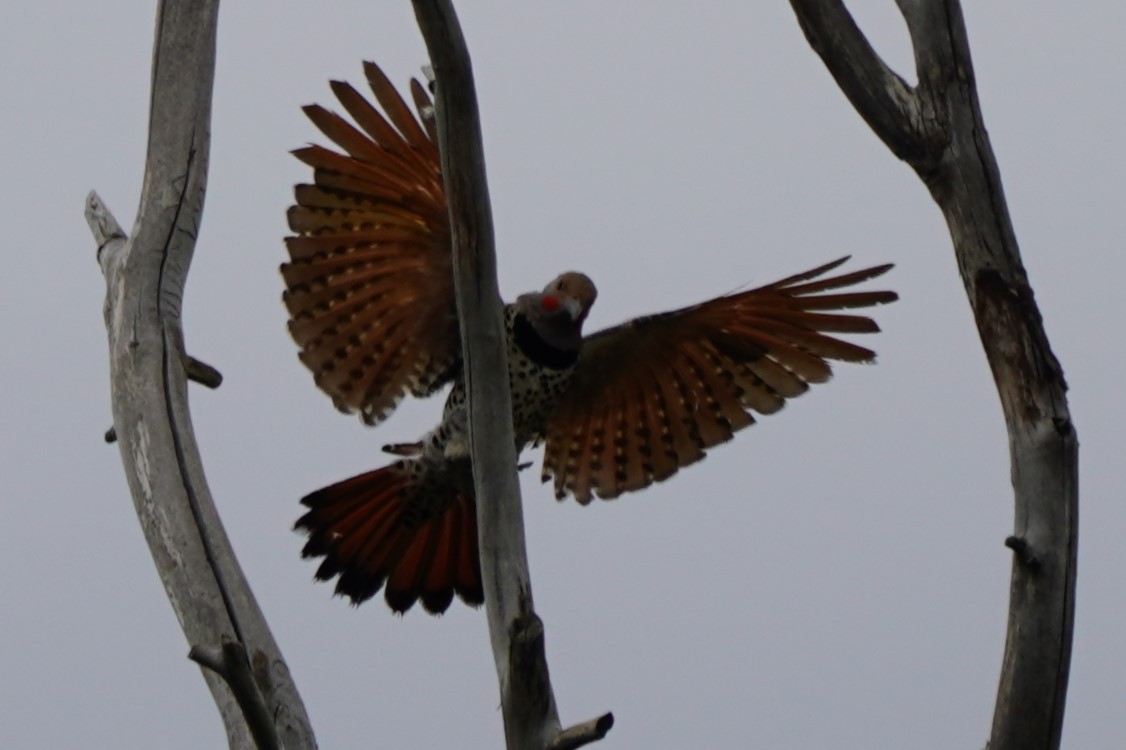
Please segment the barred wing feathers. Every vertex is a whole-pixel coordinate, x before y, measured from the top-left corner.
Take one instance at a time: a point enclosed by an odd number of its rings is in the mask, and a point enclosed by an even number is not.
[[[288,218],[293,235],[285,240],[291,261],[280,267],[287,287],[283,299],[290,314],[289,329],[318,385],[342,411],[357,412],[371,425],[390,414],[405,394],[429,395],[452,378],[460,362],[460,345],[454,297],[449,226],[439,158],[430,124],[421,125],[378,66],[365,62],[366,77],[382,113],[346,82],[332,82],[332,91],[355,123],[316,104],[304,108],[308,117],[341,151],[312,145],[293,152],[314,170],[313,184],[298,184]],[[412,93],[420,114],[431,102],[419,83],[412,81]]]
[[[838,311],[889,303],[898,297],[891,291],[838,291],[884,274],[892,265],[878,266],[835,276],[824,276],[845,262],[847,257],[767,285],[670,312],[639,318],[595,334],[585,339],[573,381],[550,416],[545,431],[544,482],[553,479],[557,498],[570,493],[583,505],[595,495],[606,500],[665,479],[704,457],[706,449],[730,439],[735,432],[756,422],[754,414],[774,414],[790,399],[832,376],[829,361],[870,362],[876,357],[874,351],[829,335],[837,333],[870,333],[880,330],[872,318]]]

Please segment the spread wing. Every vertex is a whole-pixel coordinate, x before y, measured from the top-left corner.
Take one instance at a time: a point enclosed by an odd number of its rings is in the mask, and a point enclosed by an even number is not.
[[[289,329],[318,385],[343,412],[359,412],[366,423],[375,424],[391,413],[404,394],[428,395],[450,380],[460,364],[460,344],[454,297],[449,225],[439,158],[432,121],[421,114],[432,103],[418,81],[412,81],[412,94],[420,114],[421,125],[381,70],[372,63],[364,63],[368,82],[384,115],[346,82],[332,82],[333,91],[357,126],[316,104],[303,108],[308,117],[341,151],[312,145],[293,152],[314,170],[313,183],[295,187],[296,204],[288,210],[289,227],[296,234],[285,239],[291,261],[280,266],[287,288],[282,298],[290,314]]]
[[[898,296],[890,291],[837,291],[881,275],[891,268],[890,264],[830,277],[824,275],[846,262],[847,257],[765,286],[717,298],[692,307],[637,319],[597,333],[584,340],[574,379],[548,420],[545,433],[544,482],[553,477],[557,498],[569,491],[581,504],[589,503],[593,494],[607,499],[648,486],[703,458],[705,449],[729,440],[734,432],[755,423],[752,413],[770,414],[782,408],[786,400],[807,391],[809,384],[827,381],[831,374],[828,360],[870,362],[876,353],[828,334],[833,333],[868,333],[880,330],[869,317],[835,311],[893,302]]]

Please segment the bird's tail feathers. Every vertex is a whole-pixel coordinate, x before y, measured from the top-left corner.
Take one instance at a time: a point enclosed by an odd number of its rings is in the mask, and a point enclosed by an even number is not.
[[[404,613],[420,600],[425,610],[436,615],[447,610],[455,594],[473,607],[484,602],[478,553],[476,514],[472,491],[462,483],[435,480],[418,460],[400,460],[386,467],[336,483],[308,495],[301,502],[310,509],[297,521],[295,528],[309,535],[301,555],[306,558],[324,557],[315,575],[319,581],[337,577],[336,593],[350,598],[355,605],[367,600],[383,588],[385,600],[394,611]]]

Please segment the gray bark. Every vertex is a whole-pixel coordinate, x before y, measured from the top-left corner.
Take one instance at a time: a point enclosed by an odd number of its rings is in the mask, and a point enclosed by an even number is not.
[[[562,731],[547,666],[543,623],[534,611],[526,550],[508,380],[501,300],[497,282],[494,240],[474,82],[467,47],[451,2],[447,0],[413,0],[416,16],[427,45],[436,81],[435,104],[442,164],[452,232],[457,305],[461,326],[484,592],[491,641],[499,680],[507,746],[511,750],[532,750],[576,748],[602,738],[614,723],[611,714]]]
[[[181,322],[181,301],[203,208],[209,147],[209,128],[218,5],[217,0],[164,0],[159,7],[154,48],[148,149],[142,191],[132,235],[128,237],[94,192],[87,199],[86,215],[98,245],[98,258],[108,287],[104,310],[109,342],[114,427],[135,507],[165,590],[218,707],[232,748],[285,748],[302,750],[316,746],[306,713],[286,665],[234,555],[211,498],[193,434],[187,399],[188,378],[217,385],[219,373],[185,355]]]
[[[1015,505],[1015,533],[1004,542],[1014,550],[1007,637],[989,747],[993,750],[1054,750],[1060,746],[1073,633],[1078,517],[1078,442],[1068,409],[1063,372],[1051,349],[1020,256],[997,165],[981,113],[963,16],[958,0],[897,0],[913,42],[918,85],[912,89],[880,60],[839,0],[790,0],[803,31],[853,105],[892,152],[915,169],[944,214],[952,239],[958,266],[1000,398],[1008,431]]]

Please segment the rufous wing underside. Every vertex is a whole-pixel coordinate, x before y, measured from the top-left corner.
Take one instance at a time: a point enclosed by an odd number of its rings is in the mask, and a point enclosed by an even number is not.
[[[421,113],[432,104],[417,80],[412,82],[412,94],[420,114],[421,125],[377,65],[365,63],[368,82],[385,115],[346,82],[332,82],[333,91],[356,125],[316,104],[305,108],[306,115],[342,152],[312,145],[293,152],[314,170],[313,184],[298,184],[288,218],[293,235],[286,239],[290,260],[281,269],[287,288],[282,297],[290,314],[289,330],[300,347],[300,358],[312,372],[316,383],[342,411],[357,412],[371,425],[388,416],[405,394],[429,395],[453,377],[461,356],[455,304],[447,210],[432,123]]]
[[[671,312],[639,318],[592,335],[584,341],[573,383],[547,420],[543,480],[553,479],[557,498],[569,492],[582,504],[589,503],[593,495],[608,499],[652,484],[703,458],[705,449],[729,440],[734,432],[755,423],[754,414],[770,414],[781,409],[786,400],[831,377],[829,361],[869,362],[876,356],[872,350],[836,338],[830,333],[870,333],[880,330],[867,316],[838,312],[895,301],[896,293],[885,291],[837,291],[886,273],[890,264],[830,277],[823,276],[848,260],[844,258],[768,285]]]

